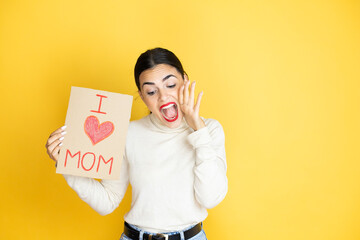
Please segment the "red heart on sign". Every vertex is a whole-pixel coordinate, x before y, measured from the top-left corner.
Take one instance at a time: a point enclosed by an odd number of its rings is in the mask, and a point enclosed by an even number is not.
[[[101,124],[96,116],[90,116],[86,118],[84,125],[84,129],[86,134],[87,134],[91,141],[93,145],[94,145],[103,140],[112,134],[114,130],[114,126],[112,122],[108,121]]]

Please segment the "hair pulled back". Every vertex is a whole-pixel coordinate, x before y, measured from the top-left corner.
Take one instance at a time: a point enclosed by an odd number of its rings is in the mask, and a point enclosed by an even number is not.
[[[137,60],[134,71],[135,80],[138,90],[140,90],[140,84],[139,77],[142,72],[148,69],[150,69],[154,67],[159,64],[167,64],[172,66],[175,67],[178,72],[183,76],[184,76],[185,72],[180,61],[173,52],[163,48],[153,48],[155,49],[150,49],[145,52],[141,54]]]

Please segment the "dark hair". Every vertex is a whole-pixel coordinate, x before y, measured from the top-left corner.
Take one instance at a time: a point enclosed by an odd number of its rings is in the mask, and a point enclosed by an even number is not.
[[[135,80],[138,90],[140,90],[140,86],[139,77],[142,72],[148,69],[150,69],[154,67],[159,64],[167,64],[172,66],[175,67],[178,72],[184,77],[185,72],[180,61],[173,52],[170,51],[166,49],[160,48],[153,48],[155,49],[150,49],[145,52],[141,54],[137,60],[134,71]]]

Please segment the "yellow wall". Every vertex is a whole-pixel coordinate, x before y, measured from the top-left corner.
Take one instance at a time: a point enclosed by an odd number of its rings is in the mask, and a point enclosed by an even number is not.
[[[3,0],[0,4],[0,95],[1,111],[0,126],[1,166],[0,239],[118,239],[122,231],[122,216],[129,209],[130,199],[129,192],[119,208],[112,214],[104,217],[99,215],[77,197],[60,175],[55,174],[54,164],[47,157],[44,145],[49,134],[56,128],[63,125],[71,86],[79,86],[136,95],[136,88],[133,82],[133,68],[138,55],[146,49],[158,46],[172,49],[182,61],[192,80],[196,80],[198,89],[205,90],[200,115],[218,119],[225,129],[228,164],[229,191],[225,200],[210,212],[204,226],[209,239],[274,240],[307,240],[360,239],[360,30],[360,1],[249,1],[184,1],[56,0],[50,1],[28,0]],[[137,119],[147,114],[145,106],[138,97],[133,104],[132,119]]]

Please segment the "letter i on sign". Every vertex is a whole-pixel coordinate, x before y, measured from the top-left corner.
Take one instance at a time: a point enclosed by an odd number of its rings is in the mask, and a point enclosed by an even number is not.
[[[98,110],[91,110],[91,112],[105,114],[107,113],[103,112],[100,111],[102,102],[102,98],[106,98],[108,97],[103,95],[97,94],[95,95],[101,98],[100,99]]]

